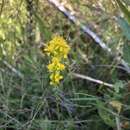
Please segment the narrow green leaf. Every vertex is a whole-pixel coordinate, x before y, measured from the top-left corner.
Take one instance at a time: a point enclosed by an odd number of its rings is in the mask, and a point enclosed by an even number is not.
[[[103,105],[105,104],[99,101],[97,101],[98,113],[99,115],[106,125],[113,127],[115,126],[115,120],[113,115],[106,110],[103,108],[105,108],[107,107]]]
[[[117,81],[114,85],[114,89],[116,93],[119,93],[120,89],[124,88],[122,87],[124,86],[122,81],[121,80]]]
[[[123,57],[126,62],[130,65],[130,45],[127,43],[125,43],[123,49]]]
[[[130,0],[123,0],[123,2],[129,6],[130,4]]]
[[[118,18],[118,22],[122,30],[125,37],[129,40],[130,40],[130,26],[127,21],[122,18]]]
[[[35,15],[36,21],[37,21],[40,32],[43,34],[45,40],[49,40],[51,37],[51,33],[47,28],[43,20],[36,14]]]
[[[128,9],[120,0],[116,0],[120,8],[124,14],[129,23],[130,23],[130,11]]]

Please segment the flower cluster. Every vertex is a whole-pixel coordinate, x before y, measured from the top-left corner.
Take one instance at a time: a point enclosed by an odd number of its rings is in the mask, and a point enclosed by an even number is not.
[[[51,74],[50,75],[50,80],[51,80],[50,84],[56,86],[58,85],[61,79],[63,79],[63,75],[62,77],[61,72],[62,71],[65,69],[65,65],[62,62],[65,60],[63,59],[67,59],[70,48],[66,41],[61,37],[59,36],[55,36],[47,45],[44,50],[46,53],[50,58],[51,59],[49,64],[47,66],[48,69]]]

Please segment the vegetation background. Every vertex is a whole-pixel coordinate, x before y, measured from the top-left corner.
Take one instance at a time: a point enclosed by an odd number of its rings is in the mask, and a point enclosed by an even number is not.
[[[49,1],[51,0],[0,0],[0,130],[130,130],[130,73],[129,69],[130,61],[130,0],[60,0],[59,2],[66,10],[79,19],[80,24],[74,24]],[[64,78],[57,89],[49,85],[49,74],[46,67],[48,60],[43,50],[45,44],[56,34],[64,37],[71,48],[64,77]],[[90,35],[86,35],[79,27],[85,25],[98,35],[105,44],[112,50],[112,54],[108,54],[108,52],[100,47]],[[127,64],[127,68],[121,63],[122,58]]]

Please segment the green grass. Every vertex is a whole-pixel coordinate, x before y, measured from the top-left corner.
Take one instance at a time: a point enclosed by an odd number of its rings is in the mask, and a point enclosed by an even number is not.
[[[47,2],[39,1],[37,12],[35,15],[35,27],[36,40],[33,46],[28,43],[26,32],[26,22],[27,20],[24,2],[20,10],[18,18],[22,19],[21,24],[15,15],[14,17],[16,21],[11,23],[6,22],[0,25],[6,38],[4,39],[0,32],[0,44],[2,43],[6,51],[6,55],[3,54],[3,47],[0,46],[0,54],[1,58],[0,65],[0,130],[113,130],[117,129],[117,123],[116,118],[120,119],[120,123],[130,122],[130,112],[129,114],[130,105],[129,101],[130,97],[128,81],[130,80],[130,75],[122,70],[116,68],[117,62],[104,51],[90,38],[80,31],[80,29],[70,22],[66,17]],[[74,0],[72,1],[68,1],[71,5],[78,12],[77,17],[82,16],[81,21],[84,23],[88,21],[89,26],[115,51],[120,42],[128,41],[122,36],[117,24],[112,18],[119,10],[111,4],[108,6],[109,0],[95,2]],[[48,63],[47,57],[38,46],[42,42],[47,43],[54,34],[59,34],[65,38],[71,47],[71,51],[70,52],[66,70],[64,73],[64,78],[57,89],[49,85],[49,74],[46,67]],[[113,84],[115,88],[111,89],[105,86],[82,79],[71,76],[72,72],[76,72],[82,74]],[[18,8],[17,8],[18,1],[14,1],[14,4],[9,6],[5,5],[2,14],[4,15],[4,19],[8,19]],[[122,109],[120,113],[118,113],[116,108],[111,106],[110,102],[115,100],[122,103]],[[20,77],[6,65],[3,61],[7,61],[14,68],[21,73],[25,77]],[[19,29],[14,31],[14,36],[13,34],[11,29],[7,27],[10,25]],[[9,43],[16,48],[11,51],[7,48]],[[98,9],[92,6],[93,4],[100,5],[101,11],[96,11]],[[130,129],[129,123],[127,128],[122,128],[122,130]],[[107,10],[103,11],[103,6]],[[19,23],[16,26],[15,22]],[[80,8],[77,8],[78,4]],[[95,14],[95,10],[97,13],[99,14]],[[18,34],[18,30],[21,32]],[[12,9],[14,7],[16,10]],[[10,36],[11,33],[13,36]]]

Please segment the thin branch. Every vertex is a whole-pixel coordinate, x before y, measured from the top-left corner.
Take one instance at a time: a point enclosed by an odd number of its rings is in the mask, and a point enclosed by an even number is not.
[[[63,14],[64,12],[64,16],[65,14],[69,19],[70,20],[77,25],[79,25],[82,31],[86,33],[93,38],[96,42],[97,43],[105,50],[109,52],[110,53],[111,53],[111,49],[103,42],[101,40],[92,30],[91,32],[91,29],[84,25],[81,25],[78,19],[73,15],[72,14],[72,13],[67,10],[64,6],[60,4],[58,0],[47,0],[54,5],[55,5],[56,9],[57,7],[59,11],[60,10]]]
[[[100,67],[113,68],[111,67],[119,69],[126,71],[126,69],[123,69],[125,68],[119,65],[95,65],[93,64],[92,66],[96,67]]]
[[[65,8],[58,0],[48,0],[48,2],[50,2],[52,4],[60,11],[66,16],[67,16],[68,19],[81,28],[82,31],[88,35],[93,39],[94,39],[97,44],[105,51],[109,54],[115,57],[116,60],[123,65],[125,70],[126,70],[127,73],[130,73],[130,68],[127,62],[126,63],[123,59],[119,60],[121,59],[117,56],[114,56],[116,55],[112,52],[111,48],[110,48],[103,42],[99,36],[88,27],[80,23],[80,20],[76,18],[73,14],[74,13],[72,13]]]
[[[120,117],[118,116],[115,117],[116,122],[117,130],[123,130],[121,128],[120,121]]]
[[[3,61],[3,65],[4,64],[13,72],[21,78],[25,77],[24,76],[23,74],[11,65],[6,61]]]
[[[113,89],[113,84],[107,83],[103,81],[95,79],[91,77],[80,74],[76,73],[72,73],[73,76],[78,78],[85,79],[92,82],[102,85],[106,86],[112,89]]]
[[[0,3],[1,4],[0,13],[0,17],[1,17],[4,6],[5,3],[4,0],[2,0],[2,3]]]

